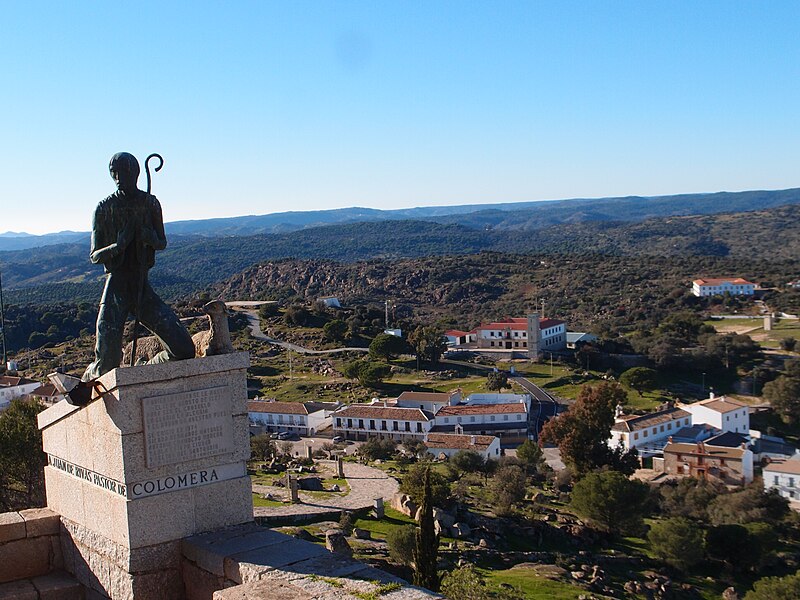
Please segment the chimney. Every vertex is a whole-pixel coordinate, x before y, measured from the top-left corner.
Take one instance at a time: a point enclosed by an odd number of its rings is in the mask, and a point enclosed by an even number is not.
[[[715,394],[713,390],[714,389],[710,389],[710,394],[709,399],[713,399],[715,398]]]

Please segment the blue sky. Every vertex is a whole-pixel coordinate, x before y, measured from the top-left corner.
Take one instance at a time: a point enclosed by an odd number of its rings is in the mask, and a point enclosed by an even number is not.
[[[387,208],[568,198],[800,187],[800,3],[708,2],[300,2],[10,2],[0,0],[0,56],[3,84],[0,96],[0,231],[88,230],[95,203],[114,190],[106,165],[112,153],[125,149],[141,157],[160,151],[167,163],[152,183],[168,220],[360,206]]]

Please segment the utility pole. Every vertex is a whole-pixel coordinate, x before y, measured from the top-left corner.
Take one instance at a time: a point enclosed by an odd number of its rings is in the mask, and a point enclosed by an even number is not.
[[[4,314],[4,305],[2,287],[2,276],[0,271],[0,338],[2,341],[2,362],[4,369],[7,364],[7,353],[5,329]]]

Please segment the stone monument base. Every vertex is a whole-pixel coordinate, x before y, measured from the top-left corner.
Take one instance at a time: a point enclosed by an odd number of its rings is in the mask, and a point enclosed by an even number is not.
[[[45,471],[48,507],[61,515],[64,562],[66,570],[100,598],[143,600],[181,600],[185,595],[181,572],[180,542],[185,537],[253,521],[251,484],[245,466],[250,454],[246,385],[247,353],[238,353],[169,363],[117,369],[100,378],[93,402],[84,407],[74,407],[63,401],[38,415],[48,462]]]

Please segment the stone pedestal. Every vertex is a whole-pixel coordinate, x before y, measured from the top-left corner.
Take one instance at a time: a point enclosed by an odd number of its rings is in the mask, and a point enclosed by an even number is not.
[[[180,541],[185,537],[253,520],[251,484],[245,466],[250,454],[247,411],[246,374],[249,358],[245,352],[169,363],[117,369],[101,377],[94,401],[81,409],[62,401],[38,415],[48,462],[45,472],[48,507],[62,516],[62,541],[65,565],[84,585],[113,599],[179,599],[184,597],[180,571]]]

